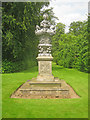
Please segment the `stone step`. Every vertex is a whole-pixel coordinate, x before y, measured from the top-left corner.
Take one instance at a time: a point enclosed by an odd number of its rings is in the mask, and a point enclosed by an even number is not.
[[[32,88],[30,89],[20,89],[20,91],[68,91],[68,89],[49,89],[51,88],[47,89],[39,89],[41,88],[37,89],[38,88],[34,89]]]

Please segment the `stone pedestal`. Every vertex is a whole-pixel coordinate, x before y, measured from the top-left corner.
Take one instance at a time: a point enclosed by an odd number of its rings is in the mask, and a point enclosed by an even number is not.
[[[39,73],[37,77],[37,81],[44,81],[42,82],[47,81],[54,81],[54,76],[52,74],[52,63],[53,57],[51,56],[39,56],[38,58],[37,56],[38,64],[38,71]]]
[[[52,74],[52,62],[53,58],[51,54],[51,49],[52,47],[51,42],[51,38],[50,36],[54,34],[55,34],[55,27],[50,25],[50,22],[48,20],[48,16],[49,15],[45,14],[43,15],[44,19],[40,24],[40,28],[38,25],[36,27],[35,34],[39,36],[40,38],[38,47],[39,49],[39,53],[37,58],[38,62],[38,70],[39,74],[38,74],[37,78],[30,80],[25,83],[20,87],[19,88],[16,92],[13,93],[11,97],[14,98],[30,98],[32,99],[37,98],[35,99],[40,98],[40,99],[43,98],[72,98],[72,93],[70,87],[71,86],[68,86],[65,82],[65,81],[57,79],[59,78],[54,78],[54,76]],[[76,94],[73,91],[74,95]]]

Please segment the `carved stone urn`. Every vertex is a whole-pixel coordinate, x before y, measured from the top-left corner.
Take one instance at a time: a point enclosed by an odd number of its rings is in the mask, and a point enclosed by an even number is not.
[[[38,44],[39,52],[38,57],[36,58],[38,61],[38,69],[39,73],[37,77],[37,81],[54,81],[54,76],[52,74],[52,62],[53,58],[51,54],[51,50],[52,46],[51,41],[51,35],[55,34],[55,27],[53,25],[52,26],[48,20],[48,14],[45,13],[43,16],[44,20],[40,23],[40,28],[37,24],[36,27],[35,34],[39,36],[39,46]]]

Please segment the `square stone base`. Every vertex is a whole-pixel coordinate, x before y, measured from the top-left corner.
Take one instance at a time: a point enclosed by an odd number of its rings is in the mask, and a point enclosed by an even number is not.
[[[47,75],[38,75],[37,77],[37,81],[48,81],[46,82],[51,81],[53,82],[54,80],[54,76],[52,75],[45,74]]]
[[[52,63],[53,57],[51,56],[40,56],[42,57],[37,57],[38,63],[38,69],[39,75],[37,77],[37,81],[53,81],[54,80],[54,76],[52,74]]]
[[[55,79],[54,82],[40,82],[40,81],[38,82],[36,78],[31,79],[33,80],[29,80],[22,85],[15,91],[14,92],[11,96],[11,98],[24,98],[35,99],[39,99],[43,98],[46,99],[44,98],[55,99],[59,99],[64,98],[62,99],[67,98],[79,98],[79,97],[71,87],[63,80],[59,80],[58,78],[53,78]]]

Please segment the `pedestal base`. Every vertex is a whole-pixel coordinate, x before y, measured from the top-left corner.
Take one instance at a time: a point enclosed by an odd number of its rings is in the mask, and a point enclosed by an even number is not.
[[[30,81],[28,81],[22,85],[22,86],[17,89],[18,90],[14,92],[11,96],[11,98],[24,98],[35,99],[39,99],[43,98],[46,99],[44,98],[53,99],[70,98],[79,98],[79,97],[71,87],[67,84],[66,83],[64,80],[60,80],[56,78],[54,78],[54,82],[39,82],[35,79],[34,79]]]
[[[53,57],[51,56],[39,56],[41,57],[37,57],[38,63],[38,69],[39,75],[37,77],[37,81],[54,81],[54,76],[52,74],[52,63]]]
[[[34,99],[49,98],[57,99],[66,98],[79,98],[79,97],[71,87],[63,80],[59,80],[59,79],[54,77],[52,74],[52,63],[53,57],[49,56],[50,57],[45,57],[46,56],[42,57],[38,57],[37,60],[38,58],[39,70],[39,76],[38,74],[37,78],[30,80],[25,83],[20,87],[19,87],[17,91],[14,92],[11,96],[11,98],[27,98]]]
[[[49,82],[47,81],[53,82],[54,80],[54,76],[52,75],[38,75],[37,77],[37,81],[41,81],[42,82],[44,81]]]

